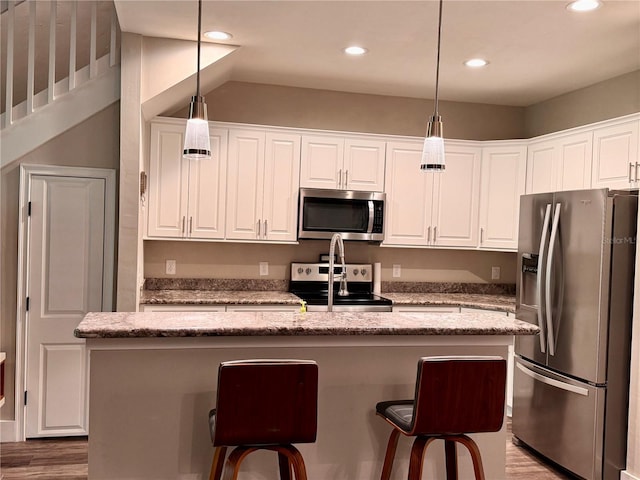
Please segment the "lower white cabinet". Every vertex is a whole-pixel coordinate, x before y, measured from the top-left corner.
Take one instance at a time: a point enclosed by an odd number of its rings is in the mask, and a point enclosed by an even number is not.
[[[482,161],[480,191],[479,248],[484,249],[511,250],[516,251],[518,246],[518,235],[520,196],[525,193],[526,170],[526,145],[517,143],[506,145],[495,145],[484,147],[482,153]]]
[[[143,312],[161,312],[165,311],[178,312],[237,312],[241,311],[248,312],[296,312],[300,310],[300,305],[273,305],[269,304],[217,305],[174,304],[168,305],[169,304],[160,305],[142,304],[140,310]]]
[[[456,306],[437,306],[415,305],[395,305],[391,308],[393,312],[411,313],[460,313],[460,307]]]

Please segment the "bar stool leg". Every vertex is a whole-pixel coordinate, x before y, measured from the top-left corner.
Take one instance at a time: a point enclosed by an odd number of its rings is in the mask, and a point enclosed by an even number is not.
[[[214,454],[212,462],[211,470],[209,480],[220,480],[224,464],[226,453],[227,447],[223,446],[218,446],[220,447],[215,447]]]
[[[436,437],[422,436],[417,436],[414,442],[411,450],[409,467],[408,480],[421,480],[424,455],[428,446]]]
[[[394,428],[391,432],[388,442],[381,476],[381,480],[389,480],[391,473],[393,465],[394,458],[397,447],[400,432]]]
[[[278,451],[278,460],[279,464],[280,480],[291,480],[292,478],[291,463],[286,455]]]
[[[224,480],[237,480],[238,475],[241,462],[251,453],[260,449],[255,447],[237,446],[231,453],[227,459],[226,464],[225,471]]]
[[[461,435],[456,438],[456,441],[462,444],[467,448],[470,453],[473,464],[475,476],[476,480],[485,480],[481,456],[479,449],[475,441],[466,435]]]
[[[458,474],[457,457],[455,440],[450,440],[445,437],[445,447],[446,469],[446,480],[458,480]]]

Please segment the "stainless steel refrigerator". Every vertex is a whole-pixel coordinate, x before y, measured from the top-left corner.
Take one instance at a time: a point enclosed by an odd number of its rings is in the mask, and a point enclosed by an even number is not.
[[[613,191],[598,189],[521,196],[519,232],[516,318],[540,326],[540,336],[517,336],[515,344],[514,394],[512,420],[514,442],[524,443],[564,468],[585,479],[617,480],[626,463],[626,452],[633,292],[638,202],[638,191]]]

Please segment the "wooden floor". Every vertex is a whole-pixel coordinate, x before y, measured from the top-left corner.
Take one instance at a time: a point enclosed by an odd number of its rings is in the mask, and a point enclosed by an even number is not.
[[[1,480],[36,479],[65,480],[87,480],[87,441],[85,437],[79,439],[61,439],[31,440],[24,442],[0,444],[0,455],[1,459],[0,474]],[[510,432],[507,444],[506,480],[568,480],[572,478],[555,469],[528,450],[512,445]],[[510,430],[510,421],[506,427]]]

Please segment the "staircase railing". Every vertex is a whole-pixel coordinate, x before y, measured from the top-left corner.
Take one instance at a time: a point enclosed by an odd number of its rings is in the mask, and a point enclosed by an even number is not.
[[[0,129],[5,130],[43,108],[105,73],[119,64],[119,29],[113,1],[51,0],[44,2],[33,0],[8,0],[3,6],[2,17],[6,16],[6,56],[4,60],[4,94],[3,111],[0,121]],[[42,32],[48,32],[48,42],[42,40]],[[23,54],[25,49],[24,40],[26,38],[26,59]]]

